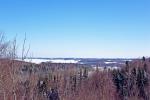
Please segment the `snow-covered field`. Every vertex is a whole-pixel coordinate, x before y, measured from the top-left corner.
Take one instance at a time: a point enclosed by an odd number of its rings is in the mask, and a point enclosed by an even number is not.
[[[110,67],[112,66],[108,66],[106,67],[93,67],[94,70],[98,70],[97,69],[100,71],[107,70],[112,70],[119,69],[121,68],[116,66]]]
[[[49,62],[49,60],[45,59],[24,59],[25,62],[29,62],[37,64],[39,64],[43,62]]]
[[[107,64],[111,64],[116,63],[118,62],[107,62],[109,61],[103,63]]]
[[[50,60],[51,63],[78,63],[80,61],[78,60],[65,60],[61,59],[58,59],[54,60]]]
[[[23,60],[26,62],[29,62],[37,64],[39,64],[43,62],[58,63],[72,63],[85,64],[94,65],[101,64],[105,64],[106,66],[110,65],[108,66],[115,66],[113,65],[117,66],[117,64],[124,64],[126,60],[123,59],[119,60],[114,59],[113,61],[113,59],[111,60],[107,59],[109,60],[105,59],[107,60],[100,60],[102,59],[96,60],[90,59],[86,60],[88,59],[81,59],[77,58],[79,59],[75,58],[50,58],[48,59],[44,58],[46,59],[42,58],[34,58],[30,59],[32,58],[28,58]],[[21,59],[17,59],[15,60],[20,60],[21,62]],[[129,58],[128,61],[130,61]]]
[[[47,62],[56,63],[78,63],[80,61],[78,60],[71,60],[57,59],[24,59],[25,62],[29,62],[37,64],[39,64],[43,62]],[[19,60],[21,59],[16,59]]]

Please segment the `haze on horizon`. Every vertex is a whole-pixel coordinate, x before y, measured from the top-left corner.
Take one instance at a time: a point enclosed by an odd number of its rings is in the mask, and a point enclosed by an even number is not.
[[[27,44],[31,45],[30,53],[31,51],[33,57],[60,57],[99,58],[118,58],[133,57],[150,56],[150,45],[149,47],[150,39],[150,0],[0,0],[0,31],[6,33],[7,39],[11,39],[17,35],[18,46],[21,46],[24,38],[24,33],[28,34],[27,35]]]

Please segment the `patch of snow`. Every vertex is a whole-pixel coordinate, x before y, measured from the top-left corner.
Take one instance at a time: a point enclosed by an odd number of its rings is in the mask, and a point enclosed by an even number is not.
[[[120,69],[120,67],[114,66],[113,67],[109,66],[106,68],[110,70],[115,70]]]
[[[39,64],[43,62],[47,62],[56,63],[78,63],[80,61],[78,60],[71,60],[57,59],[24,59],[25,62],[29,62],[37,64]],[[21,61],[21,59],[16,59],[19,60]]]
[[[116,63],[118,62],[103,62],[106,64],[111,64]]]
[[[108,66],[106,67],[91,67],[95,70],[99,69],[98,70],[100,71],[109,70],[116,70],[121,68],[116,66],[110,67],[112,66]]]
[[[78,63],[80,61],[78,60],[66,60],[60,59],[56,59],[54,60],[50,60],[51,63]]]
[[[29,62],[37,64],[39,64],[43,62],[49,62],[49,60],[43,59],[26,59],[22,60],[26,62]],[[22,59],[16,59],[20,61],[23,61],[21,60]]]

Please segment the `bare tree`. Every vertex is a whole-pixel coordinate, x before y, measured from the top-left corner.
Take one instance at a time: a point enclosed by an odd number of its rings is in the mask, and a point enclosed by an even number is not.
[[[10,42],[5,40],[5,38],[4,33],[0,33],[0,58],[6,58],[7,57],[8,49],[8,48],[10,44]]]
[[[5,38],[4,33],[0,33],[0,58],[3,59],[1,58],[6,58],[8,53],[8,48],[10,44],[10,42],[5,40]],[[3,94],[3,99],[6,100],[6,87],[7,87],[3,79],[4,76],[1,71],[0,76],[0,88],[1,86],[0,92],[4,93]],[[3,66],[0,67],[3,68]],[[4,71],[3,71],[4,73],[6,72]]]
[[[25,49],[26,43],[26,39],[27,41],[26,36],[26,32],[25,34],[24,41],[23,41],[22,54],[22,60],[26,59],[28,55],[30,48],[30,44],[27,50]]]
[[[11,67],[10,71],[12,82],[12,87],[13,91],[12,89],[13,95],[14,100],[17,100],[17,97],[15,83],[15,70],[16,72],[15,68],[14,64],[15,66],[15,60],[17,55],[16,51],[17,51],[16,41],[16,37],[15,37],[12,43],[11,48],[10,54],[11,60]]]

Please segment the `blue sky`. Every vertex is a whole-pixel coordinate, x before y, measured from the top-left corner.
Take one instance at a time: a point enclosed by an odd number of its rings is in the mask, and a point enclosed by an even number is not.
[[[27,45],[31,45],[30,53],[35,57],[85,57],[92,58],[99,57],[97,58],[112,57],[133,57],[150,56],[150,45],[149,47],[150,39],[150,0],[0,0],[0,31],[6,34],[7,39],[12,39],[17,34],[18,45],[20,48],[24,38],[24,34],[27,33]],[[17,51],[20,52],[20,50]]]

